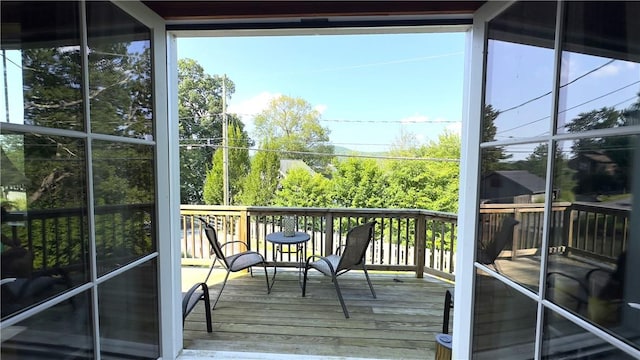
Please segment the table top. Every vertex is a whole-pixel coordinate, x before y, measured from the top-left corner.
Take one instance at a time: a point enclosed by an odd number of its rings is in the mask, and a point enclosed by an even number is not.
[[[280,244],[297,244],[302,243],[307,241],[311,238],[307,233],[301,232],[295,232],[293,236],[288,237],[284,236],[284,232],[274,232],[266,235],[266,240],[273,243]]]

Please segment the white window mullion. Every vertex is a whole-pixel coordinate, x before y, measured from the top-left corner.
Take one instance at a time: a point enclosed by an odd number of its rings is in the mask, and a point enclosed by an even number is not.
[[[542,359],[542,352],[544,328],[544,314],[545,308],[542,303],[546,292],[546,279],[548,260],[548,247],[551,224],[551,217],[553,206],[553,184],[554,186],[553,177],[554,173],[556,150],[556,141],[552,140],[557,131],[557,118],[560,92],[559,88],[562,58],[563,16],[564,5],[562,1],[558,1],[556,15],[554,47],[554,69],[552,91],[552,102],[549,127],[549,139],[546,141],[547,145],[547,162],[545,192],[545,202],[543,220],[543,235],[541,247],[541,263],[539,277],[539,284],[536,327],[535,346],[535,359]]]
[[[90,113],[89,64],[88,58],[89,54],[87,23],[87,15],[86,2],[81,0],[80,5],[80,55],[82,74],[82,90],[84,119],[87,136],[85,147],[86,156],[87,206],[90,270],[90,280],[93,285],[91,289],[91,311],[94,346],[94,358],[100,360],[100,327],[98,295],[96,283],[97,275],[97,259],[95,233],[94,198],[94,190],[93,181],[91,124]]]
[[[453,321],[453,340],[452,344],[453,358],[458,359],[470,359],[472,354],[474,295],[476,232],[478,219],[479,197],[480,157],[480,145],[482,126],[484,83],[486,66],[485,60],[487,29],[487,22],[512,4],[512,0],[503,2],[489,2],[484,5],[474,14],[473,25],[467,39],[463,93],[462,145],[461,149],[459,209],[458,214],[459,233],[456,260],[458,266],[456,270],[455,293],[455,303]]]
[[[144,141],[149,145],[154,145],[155,165],[154,173],[156,186],[156,225],[157,265],[159,321],[160,357],[164,359],[173,359],[177,357],[183,345],[181,299],[181,258],[179,241],[175,241],[179,236],[180,203],[177,93],[177,55],[174,38],[167,35],[165,20],[141,3],[132,1],[113,1],[113,3],[150,29],[152,46],[154,135],[152,140]]]

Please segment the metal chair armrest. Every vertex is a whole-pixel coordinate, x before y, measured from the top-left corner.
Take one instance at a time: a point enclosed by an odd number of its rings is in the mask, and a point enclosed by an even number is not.
[[[230,245],[236,243],[240,243],[244,245],[245,246],[245,250],[249,250],[247,243],[243,241],[239,240],[235,240],[233,241],[229,241],[221,244],[220,248],[223,249],[226,247],[224,246]]]

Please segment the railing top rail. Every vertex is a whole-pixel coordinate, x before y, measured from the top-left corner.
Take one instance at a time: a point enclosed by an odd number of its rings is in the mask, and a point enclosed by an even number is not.
[[[326,208],[304,207],[278,207],[256,206],[232,206],[210,205],[181,205],[181,210],[188,214],[190,211],[197,212],[206,211],[212,213],[227,214],[231,211],[234,212],[245,211],[252,215],[256,215],[267,214],[271,215],[286,214],[309,215],[323,215],[328,213],[355,216],[379,216],[408,217],[425,216],[429,218],[438,218],[447,220],[451,222],[457,221],[457,214],[444,212],[420,209],[394,209],[372,208]]]
[[[604,204],[589,202],[574,202],[571,207],[576,210],[586,210],[595,212],[605,210],[609,212],[617,212],[629,214],[632,207],[623,205],[609,204]]]
[[[503,209],[524,208],[535,208],[544,207],[545,203],[492,203],[490,204],[481,204],[480,207],[486,209]],[[569,207],[573,204],[570,202],[554,202],[551,204],[555,207]]]

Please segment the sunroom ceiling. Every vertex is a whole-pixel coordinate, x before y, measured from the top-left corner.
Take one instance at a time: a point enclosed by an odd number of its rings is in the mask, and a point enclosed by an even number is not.
[[[143,1],[143,3],[166,20],[169,24],[208,21],[259,19],[272,18],[285,19],[289,18],[308,19],[343,17],[379,17],[418,16],[439,16],[451,18],[469,18],[486,1]]]

